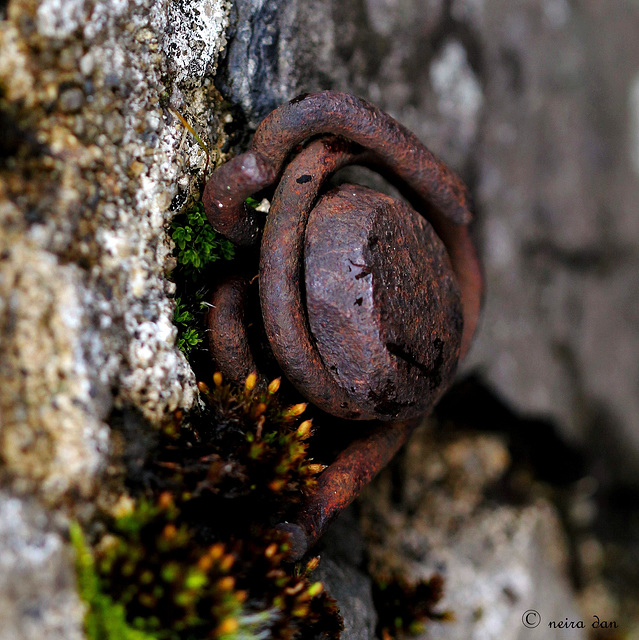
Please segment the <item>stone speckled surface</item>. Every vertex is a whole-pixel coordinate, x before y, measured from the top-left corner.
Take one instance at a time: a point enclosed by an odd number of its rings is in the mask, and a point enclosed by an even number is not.
[[[435,435],[431,429],[422,427],[414,433],[403,454],[401,463],[383,472],[375,483],[366,490],[362,504],[362,519],[373,576],[400,575],[413,584],[439,574],[444,580],[443,598],[434,608],[437,613],[452,613],[452,621],[427,621],[419,639],[477,640],[490,639],[516,640],[535,637],[520,621],[526,610],[537,610],[545,624],[539,631],[547,638],[579,640],[586,637],[581,630],[551,630],[546,626],[549,620],[579,619],[580,613],[567,576],[568,562],[567,547],[557,511],[541,497],[516,506],[491,495],[510,467],[511,460],[503,439],[495,435],[458,433],[451,436]]]
[[[19,640],[35,638],[58,638],[66,640],[80,640],[84,637],[82,622],[84,607],[76,592],[73,554],[55,529],[54,518],[34,502],[18,500],[2,492],[0,496],[0,621],[0,640]]]
[[[36,494],[41,504],[70,507],[87,518],[93,507],[111,446],[108,422],[112,408],[131,407],[157,426],[176,408],[188,409],[196,400],[195,378],[182,353],[175,347],[176,329],[172,323],[174,286],[165,278],[173,266],[166,226],[174,214],[170,205],[178,190],[188,192],[205,163],[204,153],[167,107],[179,110],[214,148],[220,126],[215,107],[220,98],[210,82],[223,44],[229,6],[224,0],[196,0],[189,2],[45,0],[3,3],[0,13],[0,300],[0,470],[4,488],[16,495]],[[30,638],[81,639],[83,609],[75,592],[72,554],[57,531],[64,528],[63,511],[45,511],[30,500],[3,495],[0,506],[0,636],[3,640]]]
[[[204,154],[167,107],[178,109],[201,131],[215,132],[215,94],[209,80],[224,40],[228,5],[207,0],[184,4],[178,17],[173,3],[45,2],[8,4],[6,19],[0,23],[0,72],[4,126],[14,134],[18,154],[7,158],[0,175],[0,284],[2,457],[20,491],[37,486],[45,499],[55,501],[71,489],[90,495],[97,472],[104,467],[108,438],[105,422],[113,405],[132,405],[155,425],[178,407],[189,408],[196,398],[194,375],[175,345],[176,330],[171,321],[173,285],[165,278],[172,267],[171,244],[165,229],[173,214],[170,205],[179,187],[185,192],[204,163]]]

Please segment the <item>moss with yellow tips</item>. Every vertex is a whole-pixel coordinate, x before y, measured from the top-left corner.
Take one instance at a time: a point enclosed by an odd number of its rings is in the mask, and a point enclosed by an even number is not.
[[[185,517],[188,505],[168,500],[165,491],[155,504],[142,499],[132,512],[109,523],[110,533],[91,551],[78,524],[72,524],[71,537],[76,550],[80,592],[88,606],[86,630],[88,640],[192,640],[205,637],[214,640],[229,640],[269,638],[284,640],[307,637],[337,637],[341,624],[334,605],[324,592],[321,583],[310,583],[306,574],[298,576],[286,569],[286,544],[265,529],[255,541],[233,540],[203,545]]]
[[[192,640],[205,637],[214,640],[320,638],[338,638],[341,623],[334,603],[321,587],[310,580],[309,568],[299,569],[286,563],[288,544],[268,524],[315,484],[316,473],[323,467],[310,461],[307,450],[313,421],[300,419],[306,408],[305,403],[289,404],[280,401],[279,382],[263,388],[252,378],[236,386],[215,375],[211,386],[201,383],[198,387],[209,408],[204,413],[193,416],[176,415],[172,428],[162,430],[157,448],[145,464],[142,484],[129,486],[134,499],[116,514],[103,519],[106,532],[93,548],[76,546],[84,567],[83,580],[88,605],[87,636],[90,640]],[[110,633],[108,615],[120,635]]]
[[[224,472],[248,478],[244,489],[254,493],[258,509],[268,508],[271,513],[277,511],[277,505],[287,506],[299,500],[302,493],[310,490],[315,486],[318,469],[308,455],[308,442],[312,428],[312,420],[300,421],[300,417],[307,409],[307,403],[299,403],[288,406],[282,404],[279,398],[280,380],[276,379],[268,385],[266,391],[259,387],[255,374],[250,374],[240,388],[225,381],[220,373],[213,375],[214,386],[200,385],[200,390],[213,412],[213,427],[203,427],[199,433],[202,440],[209,438],[217,444],[206,452],[221,455],[223,450],[232,452],[224,468],[219,469],[219,475],[209,473],[205,485],[200,484],[200,490],[205,488],[214,493],[219,490],[214,484],[222,485],[225,481]],[[194,448],[200,458],[206,449],[199,446]]]

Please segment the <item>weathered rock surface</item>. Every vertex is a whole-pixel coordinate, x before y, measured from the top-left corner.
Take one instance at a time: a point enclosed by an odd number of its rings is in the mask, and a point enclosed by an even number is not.
[[[149,422],[157,424],[178,407],[190,408],[196,396],[194,374],[175,345],[176,330],[172,323],[172,285],[165,277],[171,266],[171,245],[164,228],[173,215],[170,206],[180,184],[187,192],[191,178],[204,164],[204,155],[167,107],[178,109],[202,132],[215,125],[211,84],[204,77],[214,71],[218,52],[223,47],[228,5],[214,0],[200,0],[180,6],[167,2],[44,2],[36,3],[9,2],[0,29],[0,79],[3,126],[13,134],[7,139],[0,179],[0,355],[1,456],[17,491],[38,490],[44,500],[55,502],[70,490],[90,496],[109,447],[105,421],[114,404],[134,406]]]
[[[175,344],[176,330],[172,323],[174,286],[165,277],[172,267],[171,244],[165,229],[173,214],[170,206],[178,188],[187,193],[206,158],[168,107],[179,110],[204,137],[216,139],[219,124],[213,106],[217,98],[210,79],[224,41],[229,5],[223,0],[196,0],[192,2],[45,0],[2,3],[0,10],[0,326],[0,477],[7,492],[0,500],[0,637],[4,638],[81,638],[83,609],[75,592],[72,555],[50,521],[64,518],[61,511],[45,511],[27,496],[33,493],[47,506],[73,503],[75,513],[89,514],[110,449],[108,419],[113,407],[130,406],[152,424],[160,424],[174,409],[192,407],[197,395],[193,373]]]
[[[56,531],[51,516],[37,504],[11,497],[4,493],[0,493],[0,621],[0,639],[5,640],[18,640],[36,638],[58,638],[66,640],[80,640],[84,637],[82,620],[84,608],[76,592],[73,554]]]
[[[364,530],[368,540],[372,575],[402,576],[410,582],[427,581],[436,574],[444,577],[444,596],[434,609],[437,613],[450,612],[454,619],[444,622],[428,621],[419,639],[500,639],[505,640],[534,637],[522,624],[522,614],[535,609],[541,616],[543,627],[536,630],[546,638],[585,638],[584,632],[578,629],[548,629],[548,621],[579,620],[580,616],[567,576],[567,552],[558,515],[543,498],[518,507],[486,496],[499,482],[510,463],[508,451],[499,437],[483,435],[457,435],[441,440],[422,427],[410,440],[401,464],[386,472],[366,491],[363,503]]]
[[[631,43],[639,26],[639,7],[625,2],[596,3],[557,1],[494,3],[478,25],[486,32],[483,48],[487,66],[485,93],[487,102],[477,156],[477,197],[482,213],[480,231],[489,289],[481,333],[471,360],[508,400],[521,410],[552,416],[571,439],[588,445],[609,466],[605,472],[635,483],[639,480],[639,362],[633,354],[639,353],[639,219],[636,214],[639,174],[632,158],[635,151],[637,105],[633,97],[639,70],[639,48],[620,49],[619,42]]]
[[[478,208],[477,233],[486,271],[487,293],[483,320],[466,368],[476,368],[493,387],[519,410],[555,419],[567,437],[592,449],[609,464],[607,472],[631,482],[639,482],[639,321],[639,217],[635,214],[639,191],[639,48],[634,43],[639,24],[639,7],[624,0],[569,2],[565,0],[452,0],[357,0],[353,2],[288,0],[275,4],[260,0],[237,0],[231,42],[219,85],[227,97],[241,106],[253,127],[270,109],[302,92],[331,87],[363,96],[394,115],[466,178],[474,192]]]

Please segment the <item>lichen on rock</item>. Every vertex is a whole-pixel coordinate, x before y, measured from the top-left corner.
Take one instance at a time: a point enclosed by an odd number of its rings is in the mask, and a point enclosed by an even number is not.
[[[4,128],[12,132],[4,143],[0,171],[0,221],[2,231],[0,323],[2,327],[2,445],[4,462],[21,491],[40,485],[46,499],[56,501],[70,489],[90,494],[108,448],[107,418],[114,405],[133,405],[150,423],[159,424],[175,409],[191,407],[197,395],[194,376],[182,353],[175,346],[176,330],[172,323],[174,285],[166,278],[173,265],[172,243],[165,229],[174,214],[170,205],[178,190],[194,194],[207,158],[171,110],[178,110],[213,148],[221,126],[215,114],[217,95],[211,83],[227,25],[229,5],[223,0],[195,0],[188,2],[45,0],[38,2],[10,2],[0,28],[0,113]]]

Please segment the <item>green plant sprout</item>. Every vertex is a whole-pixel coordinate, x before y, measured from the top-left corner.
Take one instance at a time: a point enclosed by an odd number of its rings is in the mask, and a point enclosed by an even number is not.
[[[176,297],[176,306],[173,317],[173,322],[178,330],[176,345],[188,357],[194,348],[203,342],[203,330],[204,312],[202,300],[204,293],[199,285],[202,275],[211,264],[219,260],[231,260],[234,256],[234,245],[228,241],[219,237],[207,221],[201,201],[197,201],[183,213],[175,217],[172,223],[171,237],[175,243],[175,253],[178,265],[173,273],[173,277],[182,295]]]
[[[69,529],[71,542],[76,554],[76,571],[79,596],[87,606],[84,622],[85,632],[88,640],[159,640],[158,636],[149,634],[131,627],[126,620],[126,610],[122,603],[114,602],[112,598],[102,591],[93,556],[86,542],[82,529],[77,522],[71,522]]]
[[[173,222],[171,236],[177,247],[176,257],[185,274],[195,280],[208,265],[222,258],[228,260],[234,258],[234,245],[221,237],[213,230],[205,216],[203,205],[201,201],[197,201],[183,214],[176,217]]]
[[[197,329],[193,326],[194,316],[186,307],[182,301],[181,297],[176,297],[176,304],[172,320],[178,329],[177,347],[187,355],[190,353],[191,349],[199,344],[203,341],[203,337],[198,333]]]

